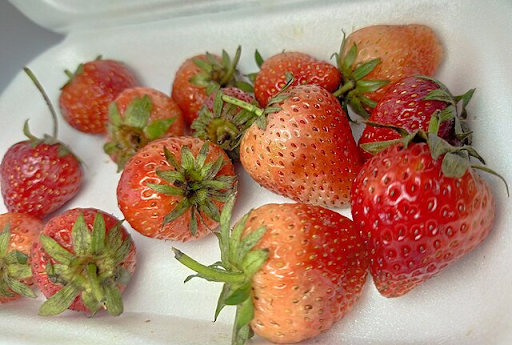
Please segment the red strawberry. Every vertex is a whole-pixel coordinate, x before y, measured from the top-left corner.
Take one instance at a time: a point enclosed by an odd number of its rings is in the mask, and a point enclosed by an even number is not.
[[[240,145],[240,159],[243,166],[250,176],[261,185],[273,192],[290,198],[296,201],[330,207],[346,206],[349,202],[351,185],[361,166],[358,148],[354,140],[347,117],[336,98],[325,89],[314,85],[302,85],[289,87],[270,101],[270,109],[276,111],[260,118],[245,132]]]
[[[244,344],[251,335],[251,331],[275,343],[294,343],[311,338],[329,329],[337,321],[344,317],[358,299],[366,279],[368,260],[363,241],[353,227],[352,221],[336,212],[317,206],[302,204],[268,204],[253,210],[239,221],[230,234],[229,227],[230,215],[223,212],[219,237],[222,261],[207,267],[200,264],[174,248],[176,257],[181,263],[198,272],[198,276],[210,281],[225,282],[216,312],[216,318],[225,305],[237,305],[232,344]]]
[[[213,91],[206,100],[198,116],[191,126],[194,136],[205,140],[209,140],[218,145],[225,150],[231,159],[235,160],[239,160],[239,147],[241,138],[246,129],[253,123],[256,117],[253,113],[233,104],[223,102],[222,97],[225,95],[256,106],[257,102],[250,94],[234,87],[222,88],[218,91]]]
[[[166,138],[153,141],[134,155],[123,171],[117,189],[118,204],[125,218],[135,230],[146,236],[159,239],[183,241],[202,238],[218,225],[220,210],[223,206],[227,195],[234,189],[235,177],[234,167],[226,154],[220,147],[197,138],[183,136]]]
[[[403,295],[421,283],[437,274],[444,268],[470,251],[485,239],[492,228],[495,215],[495,200],[488,185],[470,166],[468,155],[476,155],[473,149],[467,147],[455,148],[435,135],[427,135],[428,144],[424,142],[405,142],[389,147],[366,162],[354,182],[352,192],[352,214],[355,228],[360,232],[367,245],[371,262],[370,270],[378,291],[386,297],[395,297]],[[427,134],[417,135],[407,139],[417,141]]]
[[[343,42],[337,58],[339,67],[343,76],[342,85],[335,95],[340,96],[344,105],[351,105],[353,110],[364,117],[368,117],[371,110],[382,97],[390,86],[402,78],[419,74],[431,76],[435,73],[443,58],[443,49],[439,39],[431,28],[426,26],[413,24],[414,25],[378,25],[362,28],[350,34]]]
[[[30,133],[28,126],[28,120],[25,124],[24,133],[30,139],[15,144],[7,150],[0,164],[0,179],[3,199],[7,209],[11,212],[27,213],[39,218],[43,218],[58,209],[77,194],[80,188],[83,176],[80,162],[72,152],[63,144],[56,139],[57,133],[57,121],[55,113],[43,89],[29,70],[25,69],[43,94],[49,106],[54,122],[54,136],[44,135],[43,139],[37,138]]]
[[[464,136],[463,122],[466,117],[465,107],[471,99],[474,89],[461,96],[453,96],[447,88],[437,80],[422,76],[405,77],[389,88],[377,105],[370,116],[369,121],[382,124],[400,127],[410,132],[421,130],[427,131],[432,116],[438,112],[445,112],[449,119],[441,124],[438,135],[442,138],[454,143]],[[359,146],[371,143],[399,139],[400,135],[394,130],[390,128],[385,128],[369,125],[365,127],[359,142]],[[456,105],[460,100],[464,100],[461,114],[457,115]],[[362,150],[362,155],[365,160],[371,157],[370,153]]]
[[[68,309],[94,314],[104,308],[112,315],[117,316],[123,312],[122,293],[135,270],[136,264],[136,249],[129,234],[117,218],[100,210],[89,208],[76,208],[67,211],[49,220],[38,238],[34,241],[31,251],[32,271],[34,280],[48,300],[43,303],[39,311],[40,315],[47,316],[59,314]]]
[[[118,166],[120,172],[126,163],[140,148],[145,146],[151,141],[162,137],[183,135],[185,128],[182,112],[173,100],[162,92],[149,88],[139,88],[125,89],[109,107],[108,138],[104,147],[105,151]]]
[[[38,236],[44,225],[42,221],[27,214],[13,213],[0,214],[0,303],[4,303],[16,300],[23,296],[35,298],[36,296],[30,288],[32,284],[32,275],[29,262],[29,252],[34,239]]]
[[[176,73],[172,86],[171,96],[182,110],[186,124],[190,124],[196,119],[201,108],[207,97],[206,87],[213,82],[222,87],[233,86],[237,83],[235,78],[237,73],[236,67],[240,58],[241,53],[241,49],[239,46],[232,61],[227,53],[223,50],[222,57],[208,53],[197,55],[186,60],[179,68]]]
[[[327,62],[319,60],[307,54],[298,52],[283,52],[275,55],[263,61],[257,51],[256,54],[256,59],[260,69],[254,81],[254,93],[256,98],[262,107],[267,106],[269,99],[278,93],[284,86],[287,82],[287,73],[291,74],[295,79],[292,85],[296,85],[311,84],[320,86],[330,92],[336,91],[340,85],[341,79],[340,71],[334,66]]]
[[[117,61],[111,60],[101,60],[101,58],[79,65],[74,73],[66,70],[69,80],[61,89],[59,101],[60,108],[62,115],[69,125],[82,132],[94,134],[102,134],[106,132],[106,126],[108,119],[108,106],[123,90],[137,86],[138,82],[130,70],[123,64]]]

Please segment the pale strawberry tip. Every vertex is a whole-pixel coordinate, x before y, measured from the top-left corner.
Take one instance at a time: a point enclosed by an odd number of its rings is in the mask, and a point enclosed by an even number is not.
[[[28,256],[17,250],[8,251],[11,235],[9,222],[7,223],[0,234],[0,297],[6,297],[10,298],[18,295],[30,298],[36,298],[35,294],[29,286],[22,281],[32,276],[30,265],[28,262]]]
[[[57,263],[48,262],[46,269],[49,279],[55,284],[63,285],[61,289],[41,305],[38,315],[49,316],[60,314],[69,308],[76,298],[80,297],[87,308],[94,315],[101,309],[106,309],[112,316],[119,316],[123,311],[123,303],[118,285],[125,285],[132,275],[119,264],[129,255],[133,245],[132,238],[128,235],[123,240],[120,222],[107,233],[104,218],[99,212],[95,217],[92,231],[89,230],[82,213],[80,214],[73,226],[71,233],[72,241],[74,248],[74,253],[69,252],[53,239],[42,233],[40,239],[45,252]]]

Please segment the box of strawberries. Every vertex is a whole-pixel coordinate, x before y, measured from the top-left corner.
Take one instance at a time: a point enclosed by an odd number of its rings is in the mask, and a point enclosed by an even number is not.
[[[509,111],[512,107],[510,2],[418,0],[414,1],[202,1],[40,2],[33,6],[24,1],[10,0],[34,22],[65,35],[65,39],[26,65],[0,96],[0,186],[3,201],[0,205],[0,343],[11,344],[257,344],[286,343],[317,344],[511,344],[512,277],[509,273],[512,219],[508,184],[512,184]]]

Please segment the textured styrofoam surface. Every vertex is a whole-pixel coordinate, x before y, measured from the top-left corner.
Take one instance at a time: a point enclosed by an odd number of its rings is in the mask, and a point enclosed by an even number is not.
[[[512,107],[512,70],[509,64],[512,59],[511,2],[505,1],[377,1],[361,1],[301,1],[295,6],[268,1],[230,11],[119,27],[72,31],[61,44],[35,59],[30,65],[57,104],[59,88],[65,81],[64,68],[74,68],[78,63],[95,58],[98,54],[126,62],[146,85],[168,93],[175,71],[185,58],[204,51],[219,52],[223,48],[232,53],[239,44],[244,48],[240,68],[245,74],[257,70],[252,55],[256,48],[266,57],[283,50],[305,52],[326,60],[339,48],[342,30],[348,33],[358,28],[373,24],[423,23],[433,27],[444,43],[446,57],[437,75],[456,95],[477,87],[470,109],[470,124],[474,130],[474,144],[492,168],[498,171],[511,183],[512,147],[512,125],[510,114]],[[495,228],[486,241],[473,252],[412,292],[398,299],[386,299],[378,294],[369,279],[361,300],[350,314],[327,333],[304,344],[512,344],[512,274],[508,271],[512,261],[512,207],[500,180],[486,176],[496,195],[498,206]],[[173,259],[171,245],[209,264],[219,258],[214,236],[198,242],[183,244],[152,240],[133,233],[138,248],[139,260],[138,270],[125,294],[125,313],[118,318],[103,316],[88,319],[72,311],[52,318],[37,317],[37,309],[42,300],[26,300],[0,307],[0,344],[48,344],[61,337],[63,344],[228,344],[233,313],[227,308],[215,325],[211,323],[220,285],[198,280],[183,284],[183,280],[190,272]],[[65,206],[97,207],[122,217],[117,207],[115,192],[118,176],[115,166],[102,151],[103,137],[78,133],[61,121],[60,139],[70,145],[85,162],[86,182],[78,197]],[[50,132],[47,110],[37,91],[25,75],[19,74],[0,98],[1,156],[13,142],[24,140],[20,129],[28,117],[34,133]],[[240,192],[234,218],[261,204],[290,201],[260,188],[238,167],[241,174]],[[266,344],[257,337],[252,344]],[[348,208],[340,213],[350,215]]]

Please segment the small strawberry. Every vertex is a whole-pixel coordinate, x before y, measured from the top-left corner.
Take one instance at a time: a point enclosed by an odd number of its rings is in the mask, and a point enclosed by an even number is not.
[[[277,94],[287,83],[287,73],[291,74],[295,79],[292,85],[298,85],[311,84],[320,86],[330,92],[336,91],[340,85],[341,79],[340,71],[334,66],[327,62],[319,60],[307,54],[298,52],[283,52],[275,55],[264,61],[256,50],[256,60],[260,70],[254,78],[254,93],[256,98],[262,107],[267,106],[269,99]]]
[[[452,143],[462,142],[468,139],[468,133],[464,121],[467,116],[466,107],[472,97],[474,89],[470,90],[461,96],[453,96],[447,88],[440,81],[424,76],[414,76],[403,78],[389,88],[377,105],[369,118],[370,122],[400,127],[410,132],[421,130],[428,131],[431,116],[442,111],[449,119],[443,121],[437,135]],[[359,146],[367,146],[371,143],[375,143],[399,139],[400,135],[394,129],[369,125],[364,129],[359,141]],[[362,150],[362,157],[366,160],[372,156],[369,152]],[[462,111],[457,115],[457,104],[463,100]]]
[[[68,82],[61,88],[61,93],[59,99],[60,110],[66,122],[74,128],[82,132],[93,134],[102,134],[106,132],[106,126],[108,119],[108,106],[122,91],[128,88],[133,88],[139,84],[132,72],[123,63],[113,60],[103,60],[99,57],[95,60],[80,64],[74,73],[67,70],[65,72],[69,78]]]
[[[30,287],[33,283],[29,260],[30,249],[34,239],[38,236],[44,225],[42,221],[27,214],[13,213],[0,214],[0,304],[16,300],[22,297],[28,297],[35,298],[36,296]]]
[[[352,33],[343,40],[340,51],[337,55],[338,67],[342,71],[343,79],[340,87],[334,94],[340,98],[345,108],[350,105],[355,112],[366,118],[390,86],[392,84],[405,77],[416,75],[422,75],[433,76],[443,58],[443,49],[439,39],[431,28],[424,25],[378,25],[362,28]]]
[[[160,239],[183,241],[202,238],[207,235],[218,225],[220,212],[226,200],[226,196],[235,189],[236,176],[233,165],[225,152],[216,145],[198,138],[185,137],[172,137],[155,140],[137,152],[127,164],[121,175],[117,189],[118,204],[125,218],[135,230],[148,237]]]
[[[50,219],[39,236],[34,242],[31,251],[31,260],[33,279],[48,299],[40,306],[39,315],[48,316],[59,314],[68,309],[93,314],[104,308],[112,315],[117,316],[123,312],[123,305],[121,294],[135,271],[136,263],[136,248],[129,234],[117,218],[100,210],[89,208],[76,208],[67,211]]]
[[[81,164],[74,154],[63,144],[57,140],[57,120],[55,112],[47,96],[31,71],[25,67],[25,71],[34,82],[43,95],[49,107],[54,123],[54,132],[52,136],[45,134],[42,139],[37,138],[30,133],[27,120],[23,130],[29,140],[16,143],[7,150],[0,164],[0,180],[3,199],[8,211],[13,212],[26,213],[42,219],[61,207],[78,193],[83,179]]]
[[[378,291],[386,297],[398,297],[408,292],[469,252],[485,239],[493,227],[496,204],[488,184],[473,170],[478,167],[470,163],[469,156],[481,157],[469,146],[453,147],[435,134],[436,130],[431,133],[420,132],[404,137],[402,142],[389,147],[366,162],[354,182],[352,192],[352,214],[355,228],[360,232],[367,245],[371,262],[370,271]],[[438,123],[434,128],[439,129]]]
[[[107,125],[108,133],[107,142],[104,146],[104,150],[118,165],[118,170],[121,171],[126,163],[138,150],[146,145],[151,141],[162,137],[183,135],[185,128],[182,112],[173,100],[162,92],[149,88],[138,87],[124,90],[109,106],[109,121]]]
[[[238,72],[236,68],[241,55],[241,48],[239,46],[233,59],[223,50],[222,57],[208,53],[197,55],[186,60],[179,68],[176,73],[172,86],[171,96],[181,109],[186,123],[190,125],[197,117],[202,106],[207,97],[207,86],[212,82],[217,84],[221,87],[236,86],[236,76]]]
[[[313,337],[330,329],[334,323],[344,317],[358,300],[367,276],[368,259],[364,243],[354,228],[351,220],[333,211],[317,206],[302,204],[268,204],[253,210],[242,218],[230,232],[230,211],[232,204],[228,204],[221,215],[221,231],[218,236],[221,252],[221,261],[209,266],[202,265],[174,248],[176,259],[198,273],[194,277],[224,283],[215,314],[215,319],[226,305],[236,305],[237,309],[233,331],[232,344],[243,345],[253,332],[275,343],[296,343]]]
[[[240,160],[245,170],[257,183],[271,191],[299,202],[330,207],[341,207],[349,204],[351,185],[361,166],[359,151],[352,134],[348,119],[338,101],[331,93],[319,86],[313,85],[290,86],[292,79],[290,79],[287,86],[277,95],[270,100],[268,108],[260,109],[250,105],[246,108],[251,109],[260,117],[245,131],[240,144]],[[235,104],[242,106],[242,101]],[[222,99],[231,102],[227,97]]]
[[[216,91],[212,91],[206,100],[198,116],[191,126],[194,136],[205,140],[209,140],[224,149],[232,160],[239,160],[239,147],[241,138],[246,129],[253,123],[256,118],[254,113],[237,106],[233,104],[227,103],[222,100],[223,95],[257,106],[257,103],[251,95],[235,87],[227,87]]]

